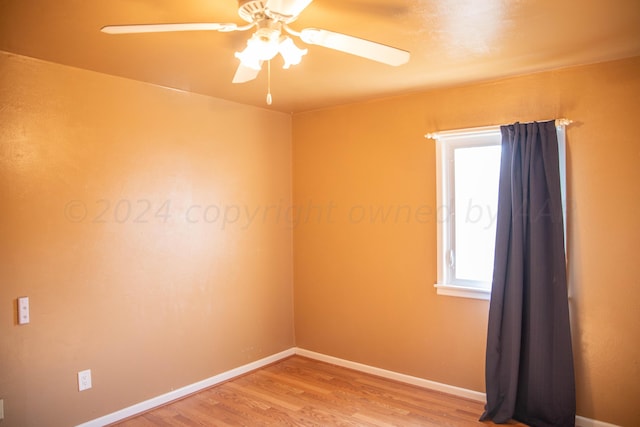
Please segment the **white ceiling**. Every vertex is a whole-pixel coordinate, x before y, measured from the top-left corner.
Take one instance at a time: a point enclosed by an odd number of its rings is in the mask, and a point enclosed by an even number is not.
[[[411,51],[411,61],[399,67],[393,67],[317,46],[306,46],[309,52],[298,65],[284,71],[278,59],[272,62],[272,81],[273,105],[268,107],[265,102],[267,83],[265,69],[254,82],[231,84],[238,62],[233,53],[243,49],[251,32],[193,32],[123,35],[108,35],[100,32],[101,26],[113,24],[196,22],[244,22],[237,16],[237,0],[0,0],[0,50],[178,89],[286,112],[298,112],[369,99],[564,67],[599,62],[640,55],[640,1],[634,0],[314,0],[291,26],[297,30],[308,27],[316,27],[364,38]]]

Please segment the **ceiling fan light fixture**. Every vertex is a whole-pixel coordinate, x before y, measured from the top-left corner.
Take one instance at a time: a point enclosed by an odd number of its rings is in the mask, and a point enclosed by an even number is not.
[[[258,71],[261,69],[261,61],[255,52],[255,50],[250,48],[250,45],[241,52],[236,52],[235,57],[239,59],[242,65],[248,68]]]
[[[244,66],[257,70],[260,70],[263,61],[269,61],[279,53],[279,39],[270,35],[266,35],[258,30],[247,42],[247,47],[241,52],[236,52],[235,57],[239,59]]]
[[[303,56],[307,54],[308,50],[297,47],[291,38],[284,35],[281,39],[279,46],[279,51],[284,60],[284,64],[283,68],[288,69],[292,65],[296,65],[300,63]]]

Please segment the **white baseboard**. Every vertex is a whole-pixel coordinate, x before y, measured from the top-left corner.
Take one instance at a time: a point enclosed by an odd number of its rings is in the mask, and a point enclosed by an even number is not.
[[[371,366],[303,349],[296,347],[295,354],[302,356],[367,373],[437,391],[482,402],[486,402],[486,397],[485,393],[440,383]],[[576,427],[621,427],[616,425],[579,416],[576,416]]]
[[[292,348],[225,372],[195,383],[145,401],[79,425],[76,427],[98,427],[117,422],[150,410],[186,396],[247,373],[296,354],[302,356],[386,378],[461,397],[482,402],[486,401],[485,393],[445,384],[387,370],[327,355],[296,347]],[[620,427],[616,425],[579,416],[576,416],[576,427]]]
[[[429,389],[454,395],[478,401],[485,402],[485,393],[480,392],[440,383],[428,380],[375,367],[322,354],[299,348],[296,348],[296,354],[318,360],[363,372]]]
[[[591,419],[580,416],[576,416],[576,427],[620,427],[620,426],[613,424],[601,421]]]
[[[295,348],[292,348],[278,353],[203,380],[134,405],[79,425],[76,427],[100,427],[123,420],[181,398],[252,371],[295,354]]]

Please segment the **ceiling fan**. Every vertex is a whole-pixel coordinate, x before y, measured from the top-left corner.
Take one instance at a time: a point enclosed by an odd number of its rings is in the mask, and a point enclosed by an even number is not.
[[[288,26],[296,20],[301,12],[310,4],[312,0],[238,0],[238,12],[240,17],[249,24],[239,26],[234,23],[179,23],[124,25],[109,25],[102,28],[102,32],[110,34],[121,34],[190,31],[217,31],[222,32],[256,30],[248,40],[245,50],[234,55],[241,61],[231,82],[242,83],[255,79],[261,70],[264,61],[269,61],[279,54],[284,58],[284,68],[301,63],[302,56],[307,55],[307,49],[298,48],[289,35],[300,38],[304,43],[321,46],[397,67],[409,61],[410,55],[408,51],[352,36],[316,28],[307,28],[297,32]],[[270,103],[270,93],[266,101]]]

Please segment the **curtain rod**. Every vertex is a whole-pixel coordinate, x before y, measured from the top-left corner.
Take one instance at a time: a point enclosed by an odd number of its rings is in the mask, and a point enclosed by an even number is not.
[[[477,127],[473,128],[469,128],[450,130],[428,133],[423,136],[428,139],[432,139],[437,140],[444,136],[449,135],[455,135],[453,134],[462,135],[472,133],[482,133],[484,132],[489,133],[494,132],[498,132],[503,125],[492,125],[494,126]],[[562,127],[570,125],[572,122],[572,120],[564,118],[555,119],[555,127]],[[549,120],[540,120],[539,122],[551,121]]]

